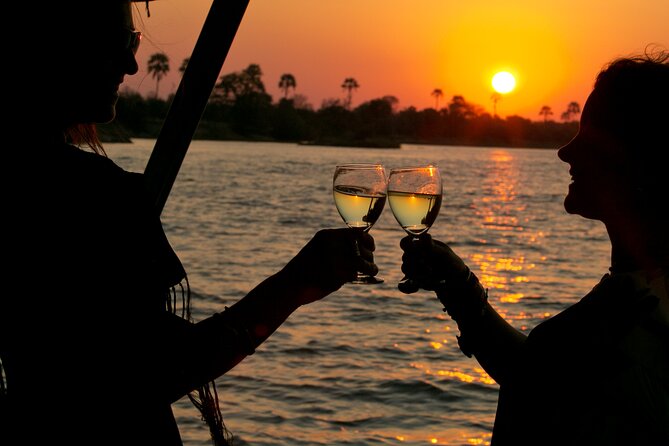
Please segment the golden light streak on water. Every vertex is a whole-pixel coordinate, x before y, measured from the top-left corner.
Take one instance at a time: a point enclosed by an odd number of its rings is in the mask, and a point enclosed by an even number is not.
[[[498,258],[493,268],[498,271],[522,271],[525,258],[521,256],[517,258]]]
[[[524,299],[524,294],[522,293],[514,293],[510,294],[504,295],[499,298],[500,302],[509,303],[518,303],[523,297]]]
[[[507,283],[507,279],[504,277],[487,274],[482,274],[479,279],[484,288],[488,289],[490,288],[503,290],[508,289]]]
[[[484,369],[480,367],[475,367],[474,366],[473,371],[479,374],[481,378],[481,382],[482,382],[486,384],[496,384],[496,383]]]
[[[490,445],[490,441],[491,435],[488,433],[484,433],[477,437],[467,436],[464,434],[458,434],[454,432],[449,433],[442,433],[439,435],[433,435],[425,437],[422,437],[422,441],[429,444],[441,445],[448,446],[446,445],[462,444],[488,446]],[[421,443],[421,436],[403,435],[395,435],[394,437],[396,441],[403,442],[411,441],[415,443]]]
[[[462,382],[470,383],[476,381],[476,379],[474,376],[467,374],[463,372],[448,370],[440,370],[436,372],[436,375],[450,377],[455,378]]]
[[[411,363],[410,366],[423,371],[427,375],[444,377],[449,378],[453,378],[461,382],[468,383],[475,383],[473,382],[489,385],[496,385],[496,383],[481,367],[475,367],[472,369],[472,373],[467,373],[458,368],[443,370],[438,370],[434,371],[428,368],[425,364],[419,363]]]
[[[491,435],[489,434],[485,434],[481,437],[471,437],[466,439],[467,443],[473,445],[478,445],[489,446],[490,444]]]
[[[542,319],[546,319],[552,316],[552,313],[548,312],[542,312],[534,314],[529,313],[522,311],[515,313],[511,313],[507,310],[499,309],[498,312],[503,319],[510,320],[521,320]]]
[[[511,154],[507,151],[503,150],[496,150],[491,153],[491,159],[496,162],[508,162],[513,160],[513,158]]]

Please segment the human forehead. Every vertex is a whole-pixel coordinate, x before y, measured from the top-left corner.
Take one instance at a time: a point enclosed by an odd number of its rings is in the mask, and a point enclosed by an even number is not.
[[[622,115],[625,111],[616,106],[610,95],[599,89],[594,89],[587,98],[581,112],[580,124],[581,128],[586,127],[596,127],[600,131],[612,134],[619,134],[621,129],[619,128]]]
[[[91,28],[92,29],[122,26],[132,28],[133,24],[132,3],[128,1],[89,1],[85,2],[75,2],[59,10],[54,12],[55,21],[65,22],[81,29]]]
[[[610,108],[604,98],[596,94],[591,94],[587,99],[582,110],[577,141],[588,146],[591,153],[605,153],[610,157],[620,159],[625,157],[623,143],[618,135],[612,128],[613,122]]]
[[[124,1],[104,1],[102,2],[92,2],[98,4],[98,6],[92,8],[95,9],[96,19],[103,23],[106,22],[112,25],[117,25],[119,24],[133,29],[132,3]]]
[[[581,125],[588,124],[594,124],[601,119],[603,114],[608,112],[603,96],[598,90],[593,90],[587,98],[581,112]]]

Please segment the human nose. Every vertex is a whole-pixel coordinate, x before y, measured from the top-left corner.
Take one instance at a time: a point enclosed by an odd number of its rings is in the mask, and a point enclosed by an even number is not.
[[[570,157],[577,140],[578,135],[571,140],[566,144],[559,148],[557,154],[559,159],[565,162],[569,162]]]
[[[138,65],[137,60],[135,55],[132,51],[128,51],[127,54],[126,58],[125,73],[129,75],[133,75],[137,73],[138,71]]]

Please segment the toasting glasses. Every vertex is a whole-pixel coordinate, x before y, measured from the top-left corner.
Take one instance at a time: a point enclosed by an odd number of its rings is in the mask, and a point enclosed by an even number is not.
[[[365,232],[370,230],[380,216],[386,202],[387,180],[385,169],[381,164],[345,164],[336,166],[333,181],[333,193],[335,204],[340,215],[348,227]],[[357,277],[350,283],[367,284],[383,283],[383,279],[358,272]]]

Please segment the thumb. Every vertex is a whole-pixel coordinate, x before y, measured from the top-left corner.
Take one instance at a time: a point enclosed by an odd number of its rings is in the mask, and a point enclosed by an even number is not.
[[[412,294],[417,292],[420,288],[416,282],[410,279],[406,278],[405,278],[398,283],[398,288],[402,293],[407,294]]]

